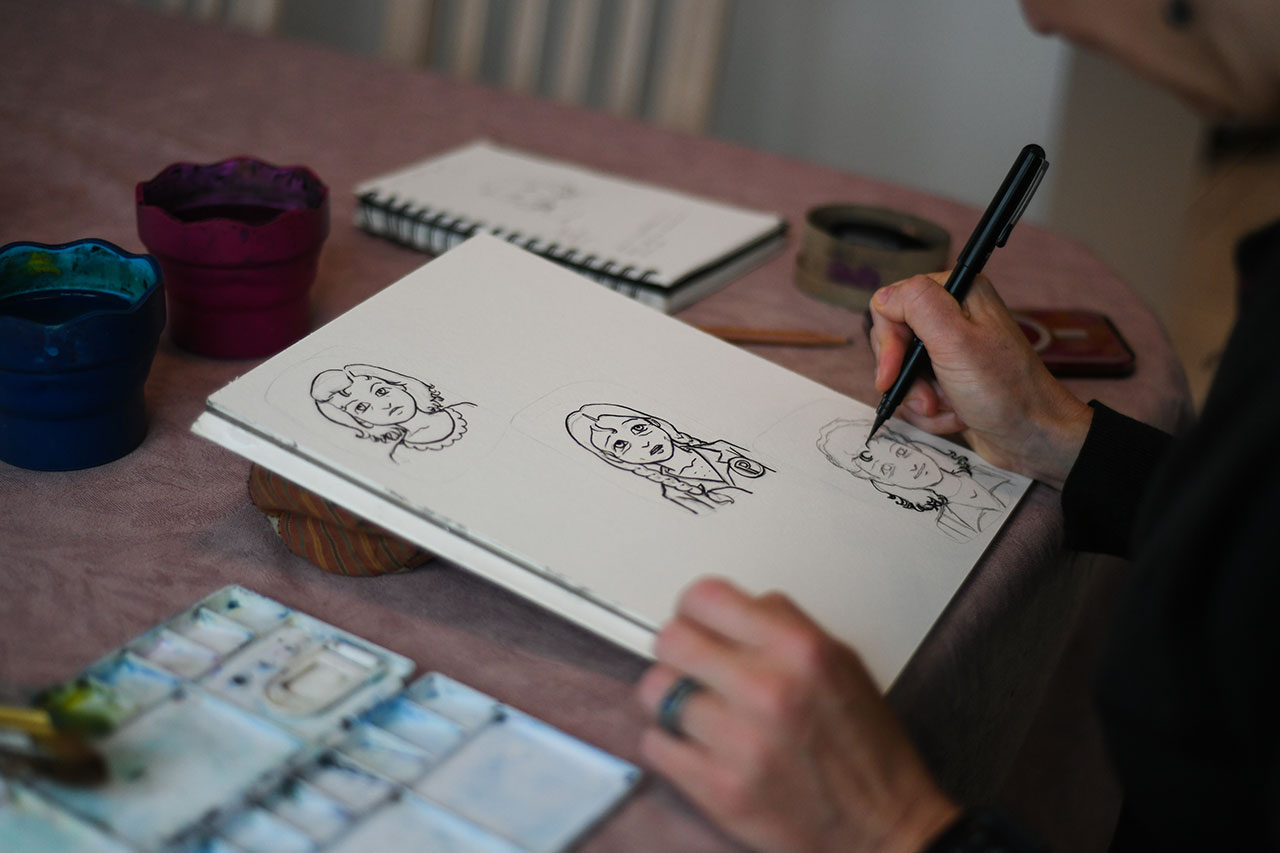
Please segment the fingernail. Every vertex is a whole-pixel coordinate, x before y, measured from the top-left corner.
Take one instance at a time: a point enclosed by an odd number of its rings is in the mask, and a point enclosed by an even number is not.
[[[874,293],[873,298],[878,304],[887,304],[893,285],[889,285],[879,289]]]

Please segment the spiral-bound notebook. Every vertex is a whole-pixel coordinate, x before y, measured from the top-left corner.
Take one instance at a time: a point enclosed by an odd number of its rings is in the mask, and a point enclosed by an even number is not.
[[[438,255],[480,231],[498,236],[667,313],[678,311],[751,270],[783,246],[787,222],[776,214],[746,209],[494,145],[486,141],[478,141],[357,185],[357,225],[368,232]]]

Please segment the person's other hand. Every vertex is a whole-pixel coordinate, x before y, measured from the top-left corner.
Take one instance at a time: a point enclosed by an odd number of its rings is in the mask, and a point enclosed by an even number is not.
[[[753,598],[723,580],[709,579],[697,582],[682,594],[675,617],[656,637],[656,662],[637,683],[637,698],[652,715],[678,677],[688,675],[703,686],[684,703],[679,722],[685,736],[675,736],[654,725],[645,731],[639,748],[645,761],[667,778],[728,833],[756,849],[771,851],[920,850],[959,814],[958,808],[941,792],[855,652],[826,634],[789,600],[776,592]]]
[[[871,344],[877,360],[875,385],[883,393],[894,383],[914,333],[924,344],[932,361],[933,379],[918,378],[894,414],[915,426],[935,434],[961,434],[976,452],[997,466],[1013,470],[1060,488],[1081,449],[1093,412],[1049,373],[986,277],[978,276],[962,304],[944,290],[947,273],[913,277],[879,289],[871,300]]]

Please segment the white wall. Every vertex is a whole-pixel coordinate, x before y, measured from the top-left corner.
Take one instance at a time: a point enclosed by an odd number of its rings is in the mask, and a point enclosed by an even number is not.
[[[1060,183],[1048,215],[1049,226],[1086,244],[1142,296],[1167,325],[1174,319],[1181,284],[1179,251],[1201,151],[1204,121],[1172,95],[1138,78],[1112,62],[1092,54],[1077,51],[1071,59],[1066,98],[1062,106],[1063,128],[1059,140],[1061,173],[1070,179]]]
[[[1204,124],[1174,98],[1109,61],[1028,29],[1015,0],[734,0],[727,38],[720,95],[709,132],[740,143],[942,194],[978,206],[985,205],[1021,145],[1034,140],[1045,147],[1052,166],[1025,217],[1083,242],[1141,293],[1167,323],[1175,312],[1176,247],[1183,227]]]
[[[719,98],[710,133],[752,146],[919,188],[984,206],[1019,150],[1027,142],[1040,142],[1054,164],[1069,52],[1063,43],[1035,35],[1025,24],[1014,0],[791,0],[736,0],[732,8]],[[1043,222],[1060,174],[1051,166],[1026,218]]]

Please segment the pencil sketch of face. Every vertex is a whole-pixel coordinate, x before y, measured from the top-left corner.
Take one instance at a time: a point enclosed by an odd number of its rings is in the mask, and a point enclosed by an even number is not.
[[[340,409],[362,424],[374,426],[390,426],[408,421],[418,410],[417,402],[403,385],[397,385],[376,377],[355,375],[351,377],[351,384],[340,396],[337,402]]]
[[[463,402],[446,405],[434,386],[413,377],[373,365],[349,364],[342,368],[325,370],[315,376],[309,392],[317,410],[328,420],[352,431],[357,438],[390,445],[392,460],[397,449],[403,447],[419,451],[443,449],[457,442],[467,431],[467,423],[457,407],[474,405]]]
[[[591,433],[591,444],[605,453],[621,461],[635,464],[660,463],[671,459],[675,452],[672,436],[654,419],[605,414],[598,417]]]
[[[724,440],[704,441],[681,431],[671,422],[626,406],[609,403],[592,403],[580,407],[566,417],[566,430],[577,444],[611,466],[645,478],[658,486],[662,497],[695,514],[734,502],[734,494],[752,494],[742,485],[745,481],[757,479],[772,470],[749,456],[745,449]]]
[[[836,433],[826,448],[849,460],[849,464],[862,470],[868,478],[888,486],[907,489],[916,488],[927,488],[938,484],[942,479],[942,472],[935,460],[909,442],[895,439],[896,433],[875,436],[869,444],[856,442],[858,437],[855,430],[845,430]]]
[[[1003,492],[1013,488],[1012,481],[1001,472],[972,464],[958,453],[915,440],[886,427],[867,443],[871,422],[863,420],[835,420],[820,429],[817,447],[833,465],[868,483],[900,507],[922,513],[934,513],[938,529],[956,541],[967,541],[1004,513],[1008,507]]]

